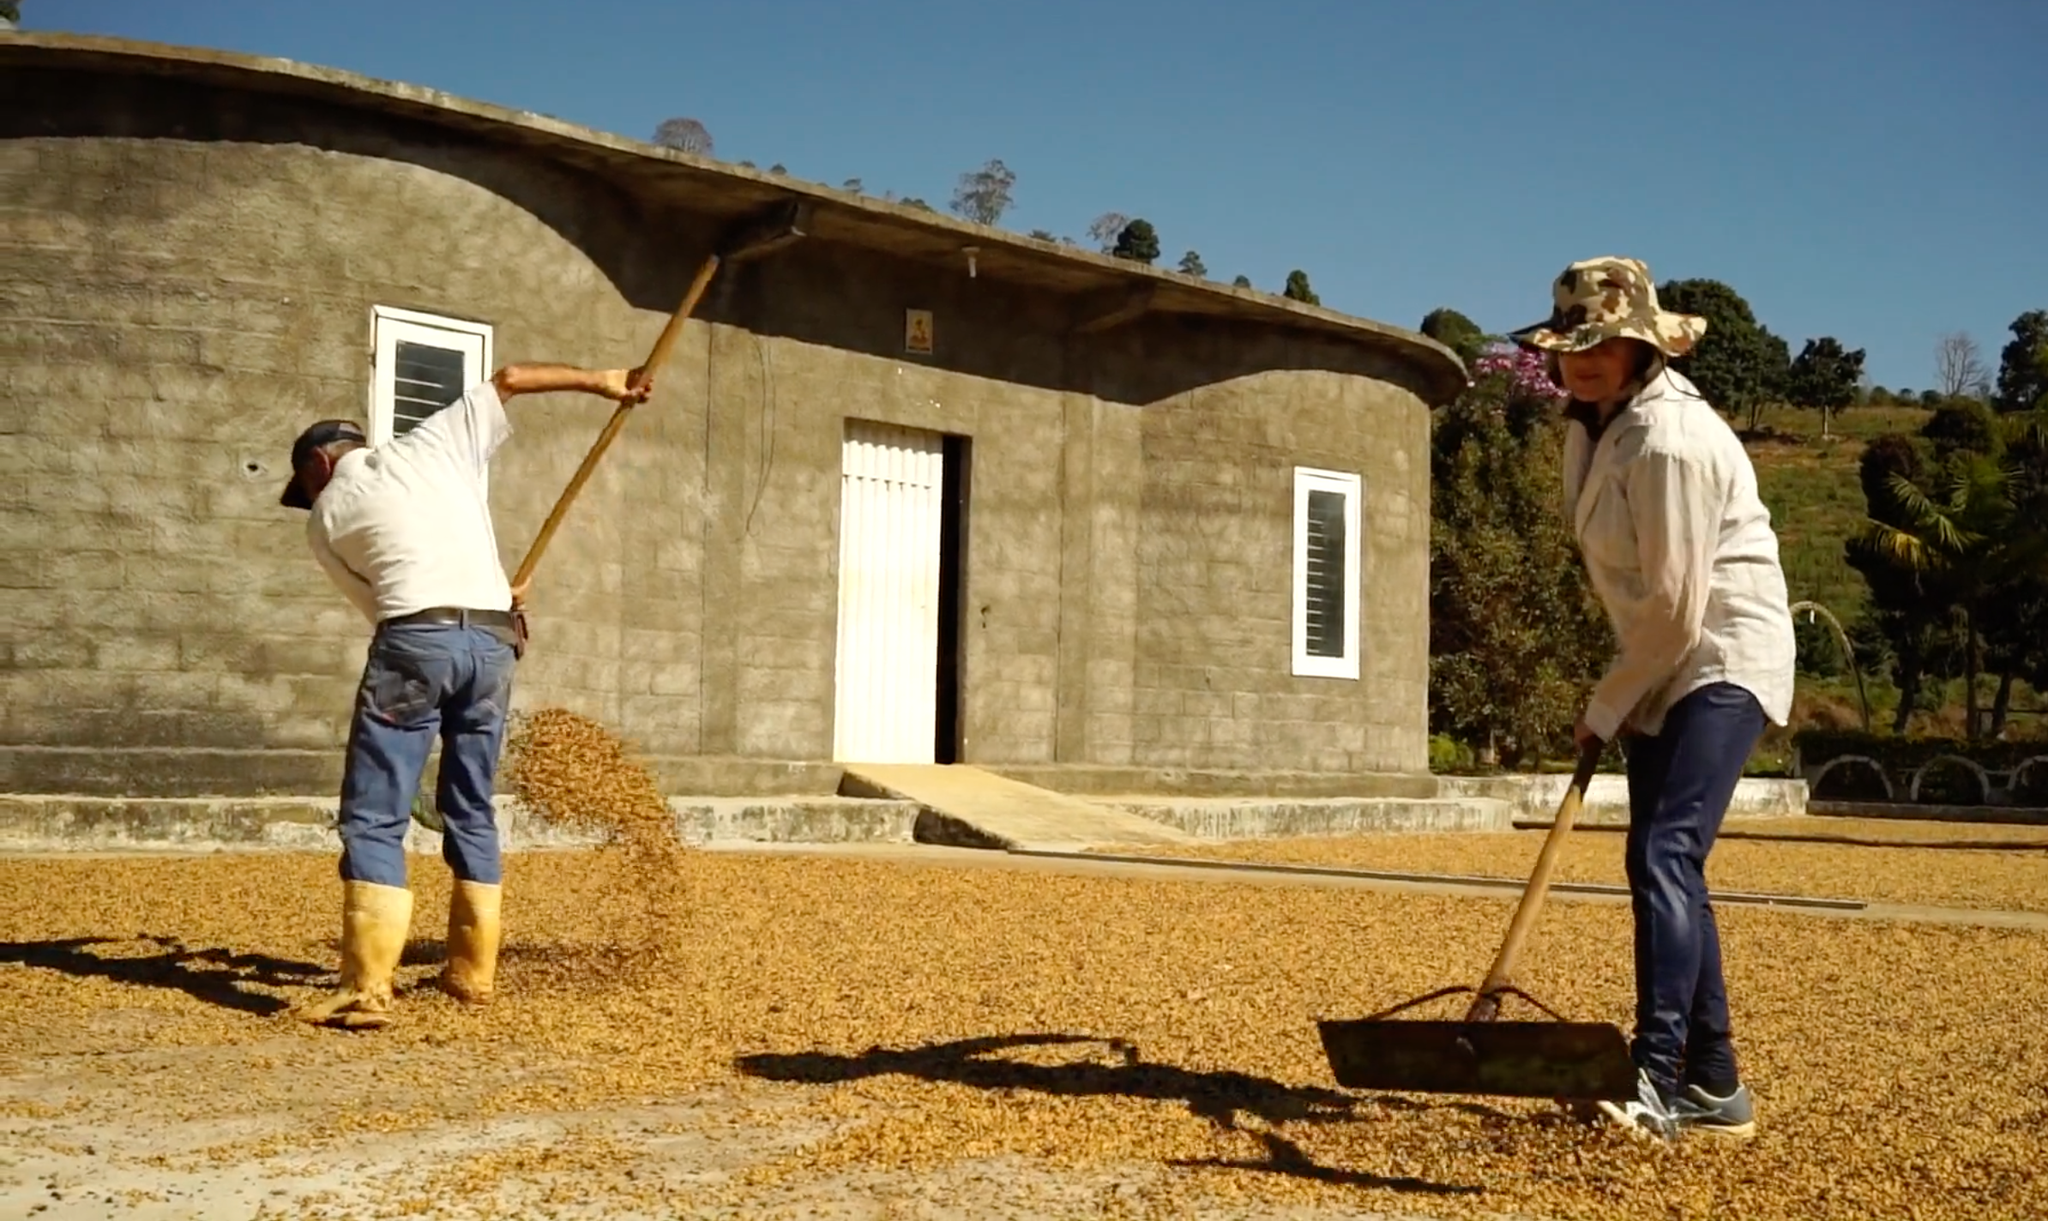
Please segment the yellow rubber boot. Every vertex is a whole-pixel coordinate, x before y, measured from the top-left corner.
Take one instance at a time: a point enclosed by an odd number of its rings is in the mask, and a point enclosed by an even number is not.
[[[357,881],[344,882],[342,957],[339,986],[335,992],[294,1009],[294,1016],[306,1022],[352,1028],[388,1026],[393,1002],[393,979],[407,939],[413,902],[411,890]]]
[[[501,941],[501,885],[454,880],[450,903],[446,944],[446,964],[439,980],[440,988],[467,1004],[479,1005],[488,1003],[493,995],[496,965]]]

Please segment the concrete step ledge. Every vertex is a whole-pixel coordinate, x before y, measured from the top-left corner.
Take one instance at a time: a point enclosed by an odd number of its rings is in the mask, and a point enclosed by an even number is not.
[[[1297,798],[1270,800],[1235,798],[1166,798],[1127,795],[1097,799],[1102,803],[1171,826],[1199,839],[1218,840],[1413,833],[1512,831],[1515,809],[1509,802],[1491,798]]]
[[[1439,776],[1439,795],[1445,798],[1484,797],[1509,802],[1519,819],[1553,820],[1571,777],[1565,773],[1492,776]],[[1739,781],[1726,812],[1727,820],[1795,817],[1807,813],[1808,787],[1804,780],[1746,777]],[[1577,821],[1593,825],[1626,825],[1629,821],[1629,802],[1626,776],[1603,772],[1592,777]]]
[[[333,797],[203,798],[107,798],[66,795],[0,795],[0,850],[18,852],[339,850],[339,839],[334,827],[337,803]],[[918,809],[913,803],[829,797],[789,799],[670,798],[680,838],[691,843],[910,843]],[[503,850],[511,852],[592,846],[599,840],[590,834],[550,825],[512,798],[500,797],[495,803]],[[407,851],[438,856],[442,836],[415,824],[408,827]]]
[[[920,807],[909,801],[832,796],[805,796],[782,799],[732,798],[671,798],[668,805],[677,812],[682,838],[691,843],[911,843]]]

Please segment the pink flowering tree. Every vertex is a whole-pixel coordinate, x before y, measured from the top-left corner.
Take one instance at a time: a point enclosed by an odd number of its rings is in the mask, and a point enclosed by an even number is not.
[[[1547,358],[1541,353],[1508,342],[1497,342],[1481,352],[1471,364],[1472,390],[1498,399],[1503,408],[1508,399],[1519,398],[1529,400],[1532,404],[1553,405],[1566,394],[1549,376]]]
[[[1471,381],[1465,392],[1434,415],[1432,434],[1431,639],[1431,729],[1441,740],[1471,749],[1481,762],[1517,767],[1569,756],[1569,730],[1608,650],[1608,628],[1590,595],[1561,504],[1561,410],[1566,395],[1549,379],[1544,356],[1496,341],[1482,348],[1470,363]]]

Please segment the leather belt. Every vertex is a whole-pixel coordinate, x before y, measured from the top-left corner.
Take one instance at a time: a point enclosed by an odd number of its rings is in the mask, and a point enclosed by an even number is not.
[[[476,626],[511,630],[514,626],[513,616],[509,611],[473,609],[456,607],[433,607],[385,620],[378,626],[427,625]]]

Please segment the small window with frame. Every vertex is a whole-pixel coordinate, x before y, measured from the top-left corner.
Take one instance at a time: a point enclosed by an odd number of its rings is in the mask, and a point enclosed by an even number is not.
[[[1360,674],[1359,612],[1362,581],[1361,564],[1362,478],[1355,474],[1299,467],[1294,470],[1292,641],[1292,673],[1297,676],[1357,680]]]
[[[445,317],[386,306],[374,306],[373,311],[373,355],[368,437],[373,446],[388,443],[459,399],[467,388],[484,379],[491,367],[493,330],[489,324]]]

